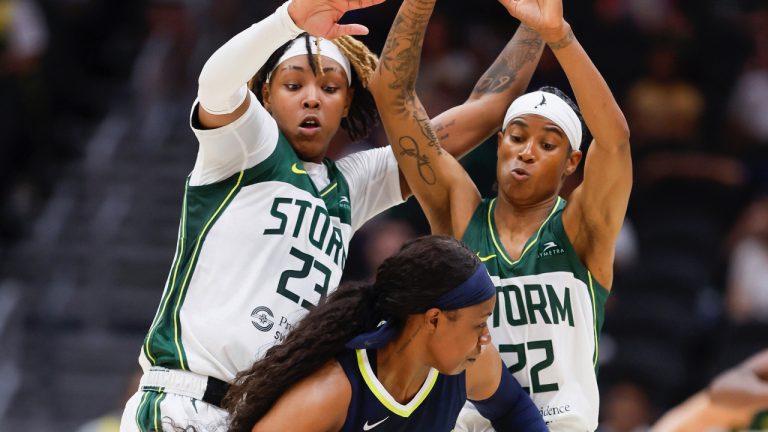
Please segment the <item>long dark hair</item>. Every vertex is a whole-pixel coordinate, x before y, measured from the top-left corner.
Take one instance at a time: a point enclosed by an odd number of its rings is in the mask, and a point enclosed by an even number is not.
[[[269,349],[264,358],[258,361],[248,370],[238,374],[224,401],[224,405],[230,414],[230,432],[249,432],[255,423],[266,414],[279,397],[292,386],[343,352],[345,343],[360,333],[374,329],[381,320],[387,320],[401,331],[409,315],[425,312],[439,296],[468,279],[481,263],[475,254],[463,243],[447,236],[425,236],[408,242],[394,255],[385,260],[378,269],[374,283],[348,283],[341,286],[316,308],[311,311],[286,338],[284,342]]]
[[[342,119],[341,126],[347,133],[351,140],[355,141],[366,138],[372,129],[378,124],[379,118],[374,99],[367,87],[371,75],[376,68],[377,58],[363,43],[349,36],[345,36],[332,41],[340,48],[352,65],[352,74],[350,88],[355,89],[347,117]],[[279,60],[284,53],[294,41],[290,40],[275,51],[253,78],[251,88],[261,103],[263,103],[261,90],[266,81],[269,74],[276,67]],[[315,55],[307,54],[308,60],[313,74],[317,75],[318,71],[317,59]],[[310,39],[308,33],[303,33],[295,39],[302,39],[307,49],[310,54]]]

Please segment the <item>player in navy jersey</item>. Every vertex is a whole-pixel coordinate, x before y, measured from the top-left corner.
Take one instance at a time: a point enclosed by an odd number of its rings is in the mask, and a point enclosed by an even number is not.
[[[224,401],[231,414],[230,430],[234,432],[291,430],[304,431],[451,431],[466,398],[476,401],[481,412],[501,431],[547,431],[542,418],[528,396],[507,370],[491,342],[486,323],[495,305],[495,289],[486,270],[474,253],[459,241],[446,236],[427,236],[410,241],[379,267],[373,283],[360,282],[341,285],[328,299],[310,312],[281,344],[273,347],[249,370],[239,375]]]

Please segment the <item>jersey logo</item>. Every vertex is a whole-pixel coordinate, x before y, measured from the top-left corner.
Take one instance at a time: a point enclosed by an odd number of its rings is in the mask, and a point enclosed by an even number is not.
[[[553,241],[543,243],[544,248],[538,255],[539,258],[548,256],[559,255],[565,253],[565,251]]]
[[[481,262],[486,262],[494,258],[496,258],[496,254],[489,255],[484,257],[480,255],[479,251],[477,254],[477,255]]]
[[[545,247],[543,251],[541,252],[545,252],[550,249],[553,248],[557,247],[557,244],[554,242],[548,242],[544,244]]]
[[[272,311],[267,307],[263,306],[259,306],[254,309],[251,314],[252,323],[259,331],[266,332],[271,330],[274,325],[274,315]]]
[[[291,167],[291,171],[296,174],[306,174],[306,171],[299,168],[297,163],[294,163]]]
[[[363,427],[363,431],[368,431],[373,429],[381,424],[387,420],[388,420],[389,416],[377,422],[370,425],[369,425],[367,420]]]

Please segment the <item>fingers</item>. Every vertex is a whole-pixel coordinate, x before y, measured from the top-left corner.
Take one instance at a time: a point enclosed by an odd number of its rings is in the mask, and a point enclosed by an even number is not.
[[[383,3],[386,0],[345,0],[346,4],[346,10],[352,10],[365,8]]]
[[[339,37],[345,35],[357,36],[358,35],[366,35],[369,33],[369,29],[366,26],[358,24],[348,24],[344,25],[336,25],[330,33],[329,38],[334,38]]]

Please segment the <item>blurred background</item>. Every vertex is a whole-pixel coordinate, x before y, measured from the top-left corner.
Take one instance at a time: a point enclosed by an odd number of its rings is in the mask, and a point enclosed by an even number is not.
[[[188,114],[196,92],[196,79],[206,58],[228,38],[272,12],[281,2],[273,0],[139,0],[119,2],[100,0],[0,0],[0,431],[115,431],[125,399],[136,390],[139,348],[156,309],[173,255],[185,179],[194,164],[197,143],[188,126]],[[768,345],[768,2],[729,0],[589,0],[565,2],[566,16],[622,106],[631,127],[635,182],[627,219],[617,247],[616,276],[600,344],[601,428],[606,431],[641,431],[671,407],[707,385],[714,375]],[[432,116],[463,101],[518,25],[496,1],[441,0],[429,26],[418,85],[423,102]],[[351,243],[345,279],[363,279],[405,240],[428,230],[415,199],[406,204],[369,223]],[[389,0],[387,4],[346,17],[372,28],[365,42],[378,53],[400,2]],[[492,194],[496,141],[490,141],[462,161],[485,195]],[[547,50],[530,87],[552,84],[569,92],[566,79]],[[333,146],[331,157],[386,143],[380,130],[366,142],[350,144],[342,135]],[[563,191],[564,196],[580,181],[577,172]]]

